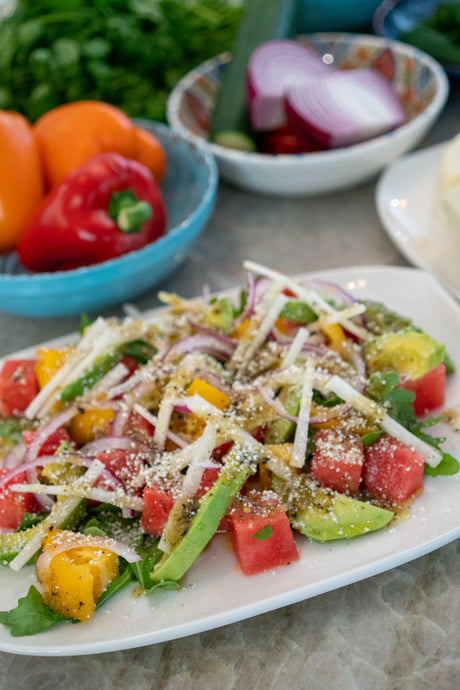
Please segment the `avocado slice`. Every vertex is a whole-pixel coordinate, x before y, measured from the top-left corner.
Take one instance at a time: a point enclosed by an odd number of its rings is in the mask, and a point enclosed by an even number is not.
[[[249,476],[255,472],[255,467],[252,461],[253,456],[248,457],[239,445],[235,444],[227,455],[227,461],[215,483],[202,499],[197,510],[194,515],[190,515],[187,524],[180,520],[180,528],[184,533],[169,553],[165,553],[153,570],[150,575],[153,581],[157,583],[167,580],[179,581],[208,543],[216,531],[223,516]]]
[[[426,333],[416,329],[406,329],[402,331],[386,333],[371,340],[364,346],[364,355],[368,368],[371,373],[378,371],[395,371],[399,374],[409,376],[412,380],[420,378],[436,366],[444,361],[445,355],[445,346],[432,338]]]
[[[392,519],[394,513],[387,510],[322,487],[306,475],[299,475],[295,482],[295,493],[298,498],[298,506],[294,509],[288,509],[288,517],[293,528],[315,541],[327,541],[355,537],[382,528]],[[276,479],[273,487],[281,497],[289,506],[289,499],[292,494],[292,483]]]
[[[263,443],[276,445],[288,441],[295,427],[295,423],[283,418],[279,418],[272,421],[266,430]],[[283,387],[278,397],[283,406],[288,414],[295,416],[299,413],[302,391],[302,387],[288,385]]]

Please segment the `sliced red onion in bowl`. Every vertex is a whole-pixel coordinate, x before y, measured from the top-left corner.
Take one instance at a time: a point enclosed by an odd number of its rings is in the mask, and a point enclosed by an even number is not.
[[[353,70],[336,70],[321,75],[311,74],[301,83],[294,84],[287,89],[285,104],[288,124],[296,134],[312,137],[328,148],[338,148],[352,145],[371,139],[394,129],[405,121],[405,115],[401,103],[389,82],[376,70],[366,68]]]
[[[286,89],[296,83],[302,83],[306,75],[313,73],[322,74],[335,68],[326,65],[315,51],[295,41],[279,39],[275,39],[261,44],[254,50],[248,63],[247,76],[247,97],[252,128],[256,130],[272,130],[283,126],[286,122],[286,117],[284,99]]]

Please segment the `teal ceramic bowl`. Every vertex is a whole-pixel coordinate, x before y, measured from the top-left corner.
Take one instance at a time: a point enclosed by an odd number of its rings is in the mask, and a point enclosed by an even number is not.
[[[158,286],[176,270],[185,259],[210,218],[215,204],[218,182],[218,173],[214,157],[210,150],[186,139],[181,133],[172,131],[168,126],[139,119],[138,124],[155,134],[163,145],[168,163],[167,171],[161,185],[168,213],[168,224],[167,233],[157,241],[139,250],[100,264],[68,271],[29,274],[21,267],[16,252],[0,257],[0,311],[35,317],[51,317],[96,312],[133,300],[153,287]]]
[[[367,29],[371,24],[374,13],[382,0],[301,0],[299,4],[299,14],[300,30],[304,33],[334,31],[361,31]]]

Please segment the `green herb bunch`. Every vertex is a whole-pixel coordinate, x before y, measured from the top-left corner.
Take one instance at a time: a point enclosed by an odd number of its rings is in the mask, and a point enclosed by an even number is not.
[[[0,108],[21,112],[33,122],[43,113],[63,103],[86,99],[96,99],[115,104],[132,117],[143,117],[159,121],[165,120],[165,107],[168,94],[181,77],[204,60],[232,47],[242,12],[242,6],[228,0],[36,0],[17,0],[15,13],[0,22]]]

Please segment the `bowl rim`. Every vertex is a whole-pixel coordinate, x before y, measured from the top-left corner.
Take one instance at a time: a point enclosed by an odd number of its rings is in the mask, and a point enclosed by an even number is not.
[[[64,271],[33,272],[16,274],[0,273],[0,288],[4,288],[9,284],[17,286],[21,284],[42,283],[49,281],[50,285],[58,280],[67,282],[94,274],[96,280],[109,269],[114,266],[124,267],[137,259],[146,260],[149,254],[176,242],[177,237],[185,233],[191,225],[212,203],[217,191],[219,176],[218,168],[213,152],[204,143],[199,140],[191,142],[184,134],[167,124],[143,118],[133,118],[133,122],[141,126],[148,125],[153,133],[157,131],[164,135],[179,139],[202,157],[203,167],[207,174],[207,185],[206,190],[197,206],[182,222],[176,225],[155,241],[141,248],[99,263],[94,264]]]
[[[272,154],[235,150],[213,143],[194,133],[185,126],[179,116],[180,105],[184,92],[201,76],[220,65],[229,62],[230,52],[222,53],[205,61],[186,74],[176,85],[168,97],[166,109],[168,122],[175,131],[179,131],[191,141],[204,144],[212,151],[216,158],[235,162],[258,163],[267,163],[274,161],[297,167],[304,166],[306,162],[315,163],[324,162],[329,159],[339,161],[354,154],[358,156],[384,147],[388,140],[400,135],[410,135],[411,131],[416,131],[424,120],[429,121],[440,113],[449,95],[449,81],[443,66],[426,52],[397,40],[379,36],[349,32],[317,32],[309,34],[299,34],[298,38],[322,41],[348,42],[393,48],[395,52],[409,56],[426,65],[435,76],[436,91],[432,100],[425,109],[411,120],[391,131],[363,142],[346,147],[315,152],[291,154]]]

